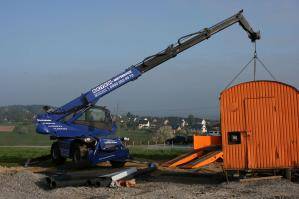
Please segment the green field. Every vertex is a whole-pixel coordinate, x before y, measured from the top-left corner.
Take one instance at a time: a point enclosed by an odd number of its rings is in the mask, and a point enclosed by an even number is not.
[[[168,160],[176,157],[190,150],[191,149],[178,149],[174,148],[156,149],[147,149],[147,147],[145,145],[144,147],[140,146],[136,146],[134,147],[129,147],[130,153],[133,157],[133,158],[145,160],[162,161]]]
[[[34,124],[30,123],[26,123],[18,122],[20,123],[16,123],[2,124],[0,125],[14,125],[15,129],[11,132],[1,132],[0,135],[0,146],[9,146],[28,145],[33,146],[38,145],[42,146],[47,145],[49,146],[51,143],[48,136],[41,135],[36,133]]]
[[[49,140],[49,136],[45,135],[38,134],[35,132],[35,128],[34,124],[30,123],[23,123],[19,122],[21,123],[10,123],[6,124],[4,123],[0,125],[14,125],[15,127],[14,131],[12,132],[1,132],[0,135],[0,146],[50,146],[52,142],[52,141]],[[135,144],[147,144],[148,141],[152,139],[153,135],[152,136],[153,133],[149,131],[145,130],[136,130],[118,129],[116,133],[117,136],[122,137],[129,137],[132,143],[134,141]]]
[[[52,141],[49,140],[49,136],[38,134],[35,131],[35,126],[31,123],[21,123],[16,123],[2,124],[0,125],[14,125],[15,127],[14,132],[0,132],[0,166],[12,166],[23,165],[27,159],[49,154]],[[136,146],[141,144],[145,145],[149,142],[153,144],[152,140],[153,132],[146,130],[136,130],[118,129],[116,135],[122,137],[129,137],[131,145],[134,141],[135,147],[130,147],[130,154],[135,158],[145,160],[154,160],[152,161],[165,160],[170,159],[179,155],[186,151],[186,149],[149,149],[145,146]],[[47,147],[12,147],[14,146],[49,146]]]
[[[13,166],[19,166],[24,165],[24,164],[27,160],[28,159],[35,158],[43,155],[47,155],[51,152],[49,147],[0,147],[0,166],[6,166],[10,167]],[[130,147],[130,153],[133,158],[138,160],[157,161],[163,161],[174,158],[175,157],[181,154],[186,152],[186,149],[148,149],[145,147],[138,146],[136,147]]]
[[[24,164],[27,160],[27,159],[39,157],[40,156],[49,154],[50,150],[50,148],[49,147],[37,148],[31,148],[25,147],[27,148],[21,147],[0,147],[0,166],[19,166],[24,165]]]

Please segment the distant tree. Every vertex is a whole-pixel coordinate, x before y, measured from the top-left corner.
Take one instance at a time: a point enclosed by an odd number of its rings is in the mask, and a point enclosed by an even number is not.
[[[165,142],[168,139],[174,137],[174,132],[171,126],[163,126],[161,127],[160,127],[154,135],[153,137],[153,141],[161,143]]]
[[[177,130],[176,135],[186,136],[189,135],[190,132],[189,131],[185,129],[182,129],[178,131]]]
[[[32,122],[34,119],[35,115],[42,112],[42,105],[25,105],[27,106],[19,105],[14,105],[10,106],[6,106],[0,107],[0,122]]]
[[[187,121],[190,127],[191,126],[192,126],[196,124],[196,120],[194,116],[195,115],[190,114],[187,119]]]
[[[132,113],[128,112],[126,116],[128,117],[126,118],[134,118],[135,117]]]

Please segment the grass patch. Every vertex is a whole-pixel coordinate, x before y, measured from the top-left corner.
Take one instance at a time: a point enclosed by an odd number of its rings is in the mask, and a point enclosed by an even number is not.
[[[173,149],[169,148],[165,149],[148,149],[145,147],[136,146],[134,147],[129,147],[130,153],[133,158],[148,160],[152,160],[156,161],[163,160],[168,160],[176,157],[190,150],[186,149]]]
[[[134,142],[136,145],[140,144],[147,144],[147,142],[152,140],[153,134],[154,133],[148,130],[141,130],[137,129],[133,130],[124,129],[120,128],[121,129],[117,129],[116,135],[120,137],[126,137],[130,138],[130,143]]]
[[[0,146],[18,146],[23,145],[23,146],[27,145],[38,146],[36,145],[42,146],[51,144],[51,141],[49,140],[49,136],[42,135],[35,132],[35,127],[33,123],[12,123],[9,125],[15,125],[15,129],[11,132],[4,132],[0,133]]]
[[[30,158],[35,158],[43,155],[47,155],[51,152],[49,147],[0,147],[0,166],[6,166],[10,167],[13,166],[21,166]],[[144,160],[161,161],[171,159],[188,151],[187,149],[148,149],[145,147],[136,146],[134,147],[130,147],[130,154],[131,154],[133,158]]]
[[[33,148],[25,147],[0,147],[0,166],[9,166],[7,167],[15,166],[19,166],[24,165],[25,162],[30,158],[35,158],[40,156],[49,154],[50,152],[50,148],[46,147]]]
[[[16,122],[12,123],[4,123],[0,125],[14,125],[15,129],[11,132],[1,132],[0,135],[0,146],[50,146],[52,142],[53,141],[49,140],[49,136],[36,133],[35,130],[35,126],[33,123],[29,122]],[[116,135],[120,137],[129,137],[132,143],[134,141],[135,144],[147,144],[147,142],[151,140],[153,136],[153,132],[152,132],[148,130],[141,130],[137,129],[135,130],[131,130],[119,128],[120,129],[117,129]]]

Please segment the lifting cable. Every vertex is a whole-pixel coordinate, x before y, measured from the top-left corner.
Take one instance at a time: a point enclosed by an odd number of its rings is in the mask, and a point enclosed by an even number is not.
[[[257,55],[256,46],[256,40],[254,43],[254,54],[253,56],[247,64],[243,67],[242,68],[239,73],[237,73],[225,88],[226,89],[232,85],[232,84],[243,72],[250,64],[253,60],[254,63],[253,64],[254,69],[253,76],[253,81],[256,81],[256,62],[258,61],[269,75],[270,75],[273,80],[277,81],[277,79],[275,77],[262,61],[261,61]]]

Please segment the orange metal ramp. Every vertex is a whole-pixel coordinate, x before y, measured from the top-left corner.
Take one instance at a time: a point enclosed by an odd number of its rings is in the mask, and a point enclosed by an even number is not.
[[[217,151],[211,151],[204,155],[200,157],[196,158],[193,160],[185,164],[180,166],[179,168],[186,169],[194,169],[202,167],[214,162],[221,158],[222,160],[223,158],[223,152],[219,150]]]
[[[198,153],[200,153],[199,150],[194,150],[190,152],[177,157],[173,159],[162,164],[163,167],[167,167],[174,168],[182,164],[184,164],[191,161],[197,157],[198,157]]]
[[[193,138],[194,144],[193,149],[194,147],[194,150],[186,154],[181,155],[176,158],[166,162],[161,166],[173,168],[179,167],[177,168],[188,169],[194,169],[202,167],[214,162],[219,159],[222,158],[223,160],[223,152],[221,151],[221,147],[222,143],[221,136],[196,135],[194,135]]]
[[[223,154],[219,147],[215,146],[211,146],[209,147],[205,147],[200,149],[194,150],[186,154],[184,154],[162,164],[163,167],[175,168],[177,167],[186,169],[190,169],[202,167],[215,161],[218,159],[223,157]]]

